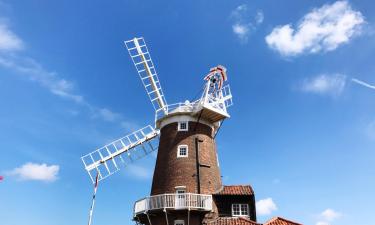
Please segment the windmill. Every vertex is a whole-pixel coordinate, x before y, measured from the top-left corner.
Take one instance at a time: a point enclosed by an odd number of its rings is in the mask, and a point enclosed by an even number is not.
[[[127,165],[157,150],[158,154],[152,183],[151,196],[136,202],[134,208],[134,219],[137,223],[148,224],[169,224],[175,210],[177,217],[183,210],[188,210],[189,217],[180,221],[196,224],[204,214],[214,211],[211,193],[219,189],[222,185],[217,157],[216,146],[214,138],[223,120],[230,117],[226,109],[232,105],[232,97],[229,85],[225,83],[227,79],[226,68],[220,65],[212,68],[204,78],[205,83],[202,94],[199,99],[168,105],[154,65],[144,39],[140,37],[124,42],[127,49],[155,111],[155,125],[148,125],[81,157],[83,164],[93,183],[99,182],[120,170],[121,165]],[[165,217],[166,221],[156,222]],[[174,223],[180,225],[178,218]]]

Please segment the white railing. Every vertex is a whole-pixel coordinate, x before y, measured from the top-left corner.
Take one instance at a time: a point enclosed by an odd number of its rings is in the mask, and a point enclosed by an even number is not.
[[[181,103],[183,102],[171,104],[170,105],[166,105],[164,109],[160,109],[156,110],[155,117],[155,121],[165,116],[164,112],[165,113],[166,111],[166,114],[186,112],[193,112],[199,104],[200,100],[197,100],[193,102],[187,102]]]
[[[134,206],[134,213],[135,215],[146,212],[150,210],[163,209],[174,209],[178,210],[183,209],[197,210],[212,211],[212,195],[199,194],[189,193],[184,193],[182,194],[166,194],[156,195],[144,198],[136,202]]]
[[[157,121],[166,115],[171,114],[177,113],[196,112],[200,110],[202,106],[211,108],[220,113],[227,114],[227,108],[233,105],[231,92],[230,90],[230,86],[226,84],[223,88],[212,93],[207,94],[207,96],[202,96],[202,98],[192,102],[188,102],[181,103],[183,102],[167,105],[164,106],[166,107],[157,109],[155,113],[155,121]]]

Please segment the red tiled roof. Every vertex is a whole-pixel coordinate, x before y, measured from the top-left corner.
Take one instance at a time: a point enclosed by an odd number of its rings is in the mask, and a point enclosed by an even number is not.
[[[254,193],[252,187],[249,185],[233,185],[229,186],[223,186],[223,188],[214,194],[217,195],[253,195]]]
[[[212,221],[210,221],[206,224],[208,225],[262,225],[260,224],[255,222],[247,218],[239,217],[220,217]]]
[[[279,217],[275,217],[265,223],[263,224],[266,225],[302,225],[302,224],[287,220],[283,218]]]

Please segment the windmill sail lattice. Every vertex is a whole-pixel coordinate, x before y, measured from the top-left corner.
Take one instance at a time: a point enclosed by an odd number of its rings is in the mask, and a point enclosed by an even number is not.
[[[95,183],[96,174],[99,174],[98,180],[100,181],[111,175],[116,172],[120,169],[120,164],[126,165],[136,160],[141,158],[150,153],[154,151],[158,148],[155,138],[159,136],[159,130],[155,130],[152,126],[149,125],[145,127],[117,140],[110,143],[82,157],[81,158],[88,173],[93,183]]]
[[[151,58],[149,51],[143,38],[140,38],[135,38],[131,40],[125,42],[126,47],[134,64],[142,82],[156,112],[162,110],[167,115],[167,104],[160,83],[156,70]]]

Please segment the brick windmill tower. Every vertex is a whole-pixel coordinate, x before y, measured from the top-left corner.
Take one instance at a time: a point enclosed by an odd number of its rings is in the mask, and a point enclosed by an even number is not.
[[[229,224],[256,224],[255,203],[254,193],[250,185],[228,186],[222,185],[215,141],[215,137],[224,119],[229,118],[227,110],[232,104],[232,97],[229,85],[223,85],[227,80],[226,69],[222,66],[211,68],[209,73],[204,78],[205,84],[200,98],[194,101],[168,105],[166,101],[153,63],[149,51],[143,38],[135,38],[124,43],[126,47],[155,110],[155,126],[149,125],[126,136],[110,143],[82,157],[82,161],[93,183],[104,179],[118,171],[120,164],[128,164],[154,151],[158,150],[150,195],[135,202],[133,219],[137,224],[156,225],[172,225]]]

